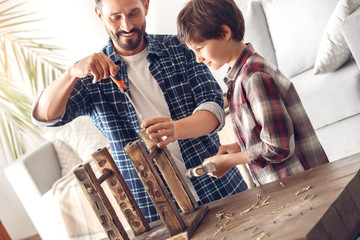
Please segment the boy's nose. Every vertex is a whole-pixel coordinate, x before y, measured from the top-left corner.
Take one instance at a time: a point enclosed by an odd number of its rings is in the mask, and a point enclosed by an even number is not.
[[[200,55],[196,54],[196,60],[198,63],[202,63],[205,59]]]

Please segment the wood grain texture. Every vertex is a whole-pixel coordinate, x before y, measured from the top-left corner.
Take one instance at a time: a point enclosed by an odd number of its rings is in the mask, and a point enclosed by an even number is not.
[[[138,205],[119,170],[107,148],[102,148],[92,154],[92,158],[93,158],[97,166],[103,174],[110,172],[113,174],[105,180],[106,181],[120,208],[130,226],[133,231],[134,235],[137,236],[149,230],[150,230],[150,226],[148,222],[147,222]]]
[[[151,160],[153,156],[153,158],[157,166],[168,186],[177,203],[182,211],[182,212],[187,213],[192,212],[196,210],[198,206],[196,201],[183,177],[181,173],[180,173],[172,156],[166,147],[161,149],[160,150],[157,146],[158,141],[151,140],[145,130],[144,128],[140,133],[140,135],[145,143],[146,146],[150,153],[153,152],[158,152],[150,157]]]
[[[94,179],[97,179],[89,163],[85,163],[87,164],[81,165],[74,170],[74,173],[78,181],[80,186],[99,220],[103,227],[107,235],[110,240],[130,240],[118,217],[117,216],[115,211],[102,188],[98,182]]]
[[[208,204],[210,210],[198,227],[191,238],[195,240],[212,239],[255,239],[261,235],[261,231],[267,235],[262,239],[351,239],[360,228],[360,171],[360,153],[348,158],[329,163],[306,171],[235,195]],[[233,216],[223,230],[214,235],[225,222],[219,223],[216,214],[223,209]],[[250,210],[247,214],[239,214],[257,202],[257,194],[261,195],[261,201],[265,200],[267,196],[271,196],[268,202],[274,202],[259,208]],[[312,187],[308,191],[296,196],[297,191],[308,186]],[[280,181],[286,186],[281,187]],[[252,233],[254,227],[258,228]],[[311,198],[314,193],[315,197]]]
[[[177,235],[185,230],[186,226],[177,209],[171,197],[151,160],[148,157],[147,151],[141,141],[137,139],[137,141],[127,144],[124,149],[129,157],[135,169],[158,213],[162,221],[168,230],[171,236]]]

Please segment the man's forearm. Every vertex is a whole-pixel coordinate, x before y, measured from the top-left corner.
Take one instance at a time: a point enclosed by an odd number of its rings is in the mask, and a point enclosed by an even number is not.
[[[64,113],[67,102],[72,91],[78,79],[79,78],[72,77],[69,70],[67,70],[54,81],[45,89],[40,97],[37,105],[34,111],[34,119],[41,121],[50,121],[58,118]]]

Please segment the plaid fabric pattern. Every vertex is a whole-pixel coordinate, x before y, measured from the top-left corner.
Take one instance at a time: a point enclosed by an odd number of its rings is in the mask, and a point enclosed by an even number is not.
[[[249,168],[255,183],[261,185],[328,162],[327,157],[319,141],[297,93],[292,83],[277,69],[272,66],[256,53],[251,44],[248,44],[246,48],[228,73],[224,81],[229,86],[228,96],[231,115],[238,142],[250,161]]]
[[[154,207],[123,148],[127,144],[141,138],[137,135],[140,129],[135,111],[128,100],[119,90],[115,83],[109,79],[104,79],[96,84],[92,84],[92,75],[78,81],[68,101],[65,113],[59,122],[55,126],[66,124],[81,115],[88,115],[96,126],[109,141],[114,160],[148,221],[153,221],[159,218]],[[175,36],[163,35],[146,35],[148,46],[148,54],[147,59],[150,63],[149,69],[163,91],[172,119],[176,120],[191,115],[197,106],[207,102],[214,102],[223,107],[222,90],[205,65],[196,63],[195,55],[179,42]],[[200,199],[199,204],[203,204],[246,190],[247,186],[237,168],[233,168],[227,175],[220,179],[216,179],[208,176],[191,179]],[[219,139],[217,134],[213,134],[193,139],[179,140],[180,149],[187,168],[192,168],[202,163],[204,159],[217,153],[219,145]],[[116,64],[120,67],[119,74],[129,88],[126,64],[116,53],[110,40],[102,51]],[[131,96],[131,89],[128,90]]]

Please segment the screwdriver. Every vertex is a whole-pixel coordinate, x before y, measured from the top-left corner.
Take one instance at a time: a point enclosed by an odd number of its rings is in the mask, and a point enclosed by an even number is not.
[[[116,79],[116,77],[110,75],[110,77],[116,84],[121,92],[125,95],[132,105],[133,106],[141,121],[142,123],[144,120],[142,116],[131,99],[131,98],[128,93],[128,89],[126,85],[124,84],[123,80],[119,79],[121,80]]]

